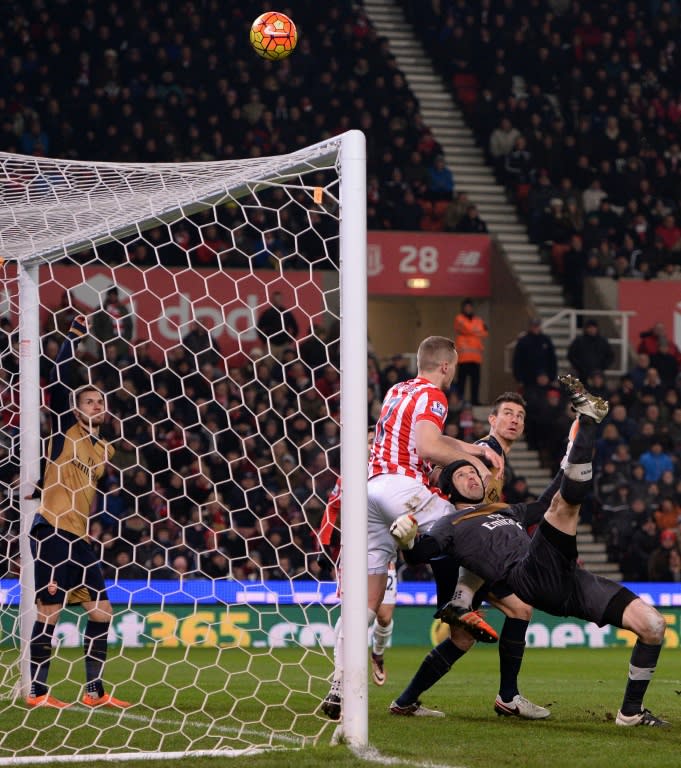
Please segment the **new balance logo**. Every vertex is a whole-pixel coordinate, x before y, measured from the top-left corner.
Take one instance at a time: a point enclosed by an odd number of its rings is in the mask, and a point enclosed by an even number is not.
[[[480,251],[461,251],[456,256],[448,268],[448,272],[455,272],[480,268],[481,256]]]

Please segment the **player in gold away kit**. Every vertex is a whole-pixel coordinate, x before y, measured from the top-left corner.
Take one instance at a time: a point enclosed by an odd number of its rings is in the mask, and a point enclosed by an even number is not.
[[[86,689],[82,702],[85,706],[124,708],[130,705],[105,693],[101,677],[107,653],[107,638],[112,616],[112,607],[107,594],[98,552],[90,543],[88,535],[89,516],[97,493],[97,484],[114,452],[112,447],[98,434],[106,416],[105,396],[97,389],[88,385],[74,391],[68,387],[74,379],[73,367],[75,346],[87,331],[86,318],[80,314],[74,320],[57,357],[48,391],[52,425],[52,432],[40,482],[41,503],[31,528],[31,544],[34,566],[37,613],[30,644],[31,690],[26,700],[27,706],[63,708],[69,705],[50,695],[47,684],[52,640],[61,609],[67,604],[82,603],[88,617],[84,633]]]

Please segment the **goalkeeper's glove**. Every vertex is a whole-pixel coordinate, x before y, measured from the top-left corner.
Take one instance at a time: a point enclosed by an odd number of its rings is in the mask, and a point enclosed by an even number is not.
[[[398,546],[402,549],[411,549],[414,545],[414,540],[418,531],[418,523],[414,516],[410,514],[403,514],[396,519],[390,526],[390,532],[397,542]]]
[[[87,333],[87,324],[86,317],[80,314],[75,316],[70,326],[69,333],[79,338]]]

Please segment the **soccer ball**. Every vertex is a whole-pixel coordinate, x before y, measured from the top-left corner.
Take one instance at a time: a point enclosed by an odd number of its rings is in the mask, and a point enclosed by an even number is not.
[[[295,25],[291,19],[283,13],[274,11],[268,11],[259,16],[251,25],[250,34],[250,41],[253,48],[259,55],[266,59],[275,60],[283,59],[291,54],[297,43],[297,33]]]

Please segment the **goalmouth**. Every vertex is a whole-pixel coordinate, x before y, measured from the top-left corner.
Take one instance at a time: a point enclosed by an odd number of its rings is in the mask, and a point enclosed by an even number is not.
[[[6,491],[19,511],[20,584],[3,578],[3,635],[0,656],[9,670],[0,683],[0,706],[5,724],[0,742],[0,765],[94,760],[171,759],[191,755],[244,755],[265,749],[307,746],[328,735],[333,726],[318,710],[332,672],[330,634],[337,608],[327,584],[316,605],[296,604],[299,584],[314,583],[312,552],[303,552],[332,473],[343,473],[343,591],[341,608],[345,630],[344,738],[354,748],[367,746],[367,604],[366,455],[367,398],[366,163],[364,134],[352,131],[288,155],[211,163],[147,164],[92,163],[0,154],[0,248],[7,315],[18,328],[18,380],[8,383],[20,408],[17,447],[7,447],[4,459],[20,466],[18,486]],[[116,414],[116,440],[132,457],[107,487],[96,513],[104,521],[122,489],[134,506],[112,525],[112,538],[135,557],[146,542],[127,533],[148,499],[127,488],[136,468],[148,475],[155,495],[170,474],[187,501],[178,521],[172,519],[177,497],[169,496],[163,523],[173,521],[175,540],[160,545],[172,570],[168,552],[182,546],[195,571],[178,574],[175,589],[149,575],[132,583],[118,577],[126,566],[107,562],[119,602],[113,609],[123,617],[109,638],[110,650],[103,676],[138,692],[139,707],[106,716],[77,705],[64,710],[29,711],[22,703],[30,685],[29,645],[35,613],[29,530],[39,502],[31,498],[39,477],[45,430],[41,356],[64,311],[100,313],[111,285],[124,297],[135,327],[127,358],[113,362],[114,390],[106,394],[126,407]],[[325,323],[326,368],[337,368],[343,385],[321,397],[313,369],[308,388],[298,392],[286,376],[301,359],[302,343],[293,339],[288,357],[279,361],[271,339],[257,338],[257,319],[280,291],[306,326],[299,335],[310,340],[318,323]],[[77,641],[82,616],[58,629],[49,681],[77,699],[83,680]],[[253,513],[247,494],[242,506],[222,498],[229,487],[241,491],[244,462],[251,459],[253,441],[264,447],[253,465],[265,500],[254,534],[241,521]],[[117,321],[113,339],[90,338],[80,363],[86,381],[98,381],[109,347],[122,340],[123,325]],[[222,356],[222,375],[205,373],[200,354],[183,348],[184,338],[198,326],[209,333],[210,349]],[[159,372],[179,379],[179,393],[167,399],[162,418],[147,406],[160,393],[154,383]],[[131,422],[139,434],[162,434],[166,460],[125,432]],[[327,421],[340,424],[340,466],[320,435]],[[304,444],[298,446],[289,425],[301,414],[308,421]],[[215,548],[185,544],[199,524]],[[212,556],[227,562],[225,578],[206,576]],[[238,396],[252,433],[233,427]],[[273,390],[289,387],[286,413],[278,413]],[[127,384],[126,374],[150,378],[149,391]],[[181,448],[194,453],[194,461],[179,468],[173,463]],[[290,629],[275,642],[266,628],[276,621]],[[270,413],[283,424],[280,435],[264,425]],[[196,421],[179,414],[178,402],[189,411],[195,398]],[[188,493],[197,485],[208,489],[205,501]],[[148,256],[137,264],[130,254],[139,246]],[[228,554],[236,536],[242,560]],[[214,259],[208,267],[196,266],[199,254]],[[328,410],[306,412],[312,399]],[[54,304],[56,294],[68,297],[67,307]],[[157,520],[147,519],[153,544]],[[279,369],[284,381],[265,379]],[[256,406],[250,398],[254,389],[262,399]],[[276,571],[276,590],[267,580]]]

